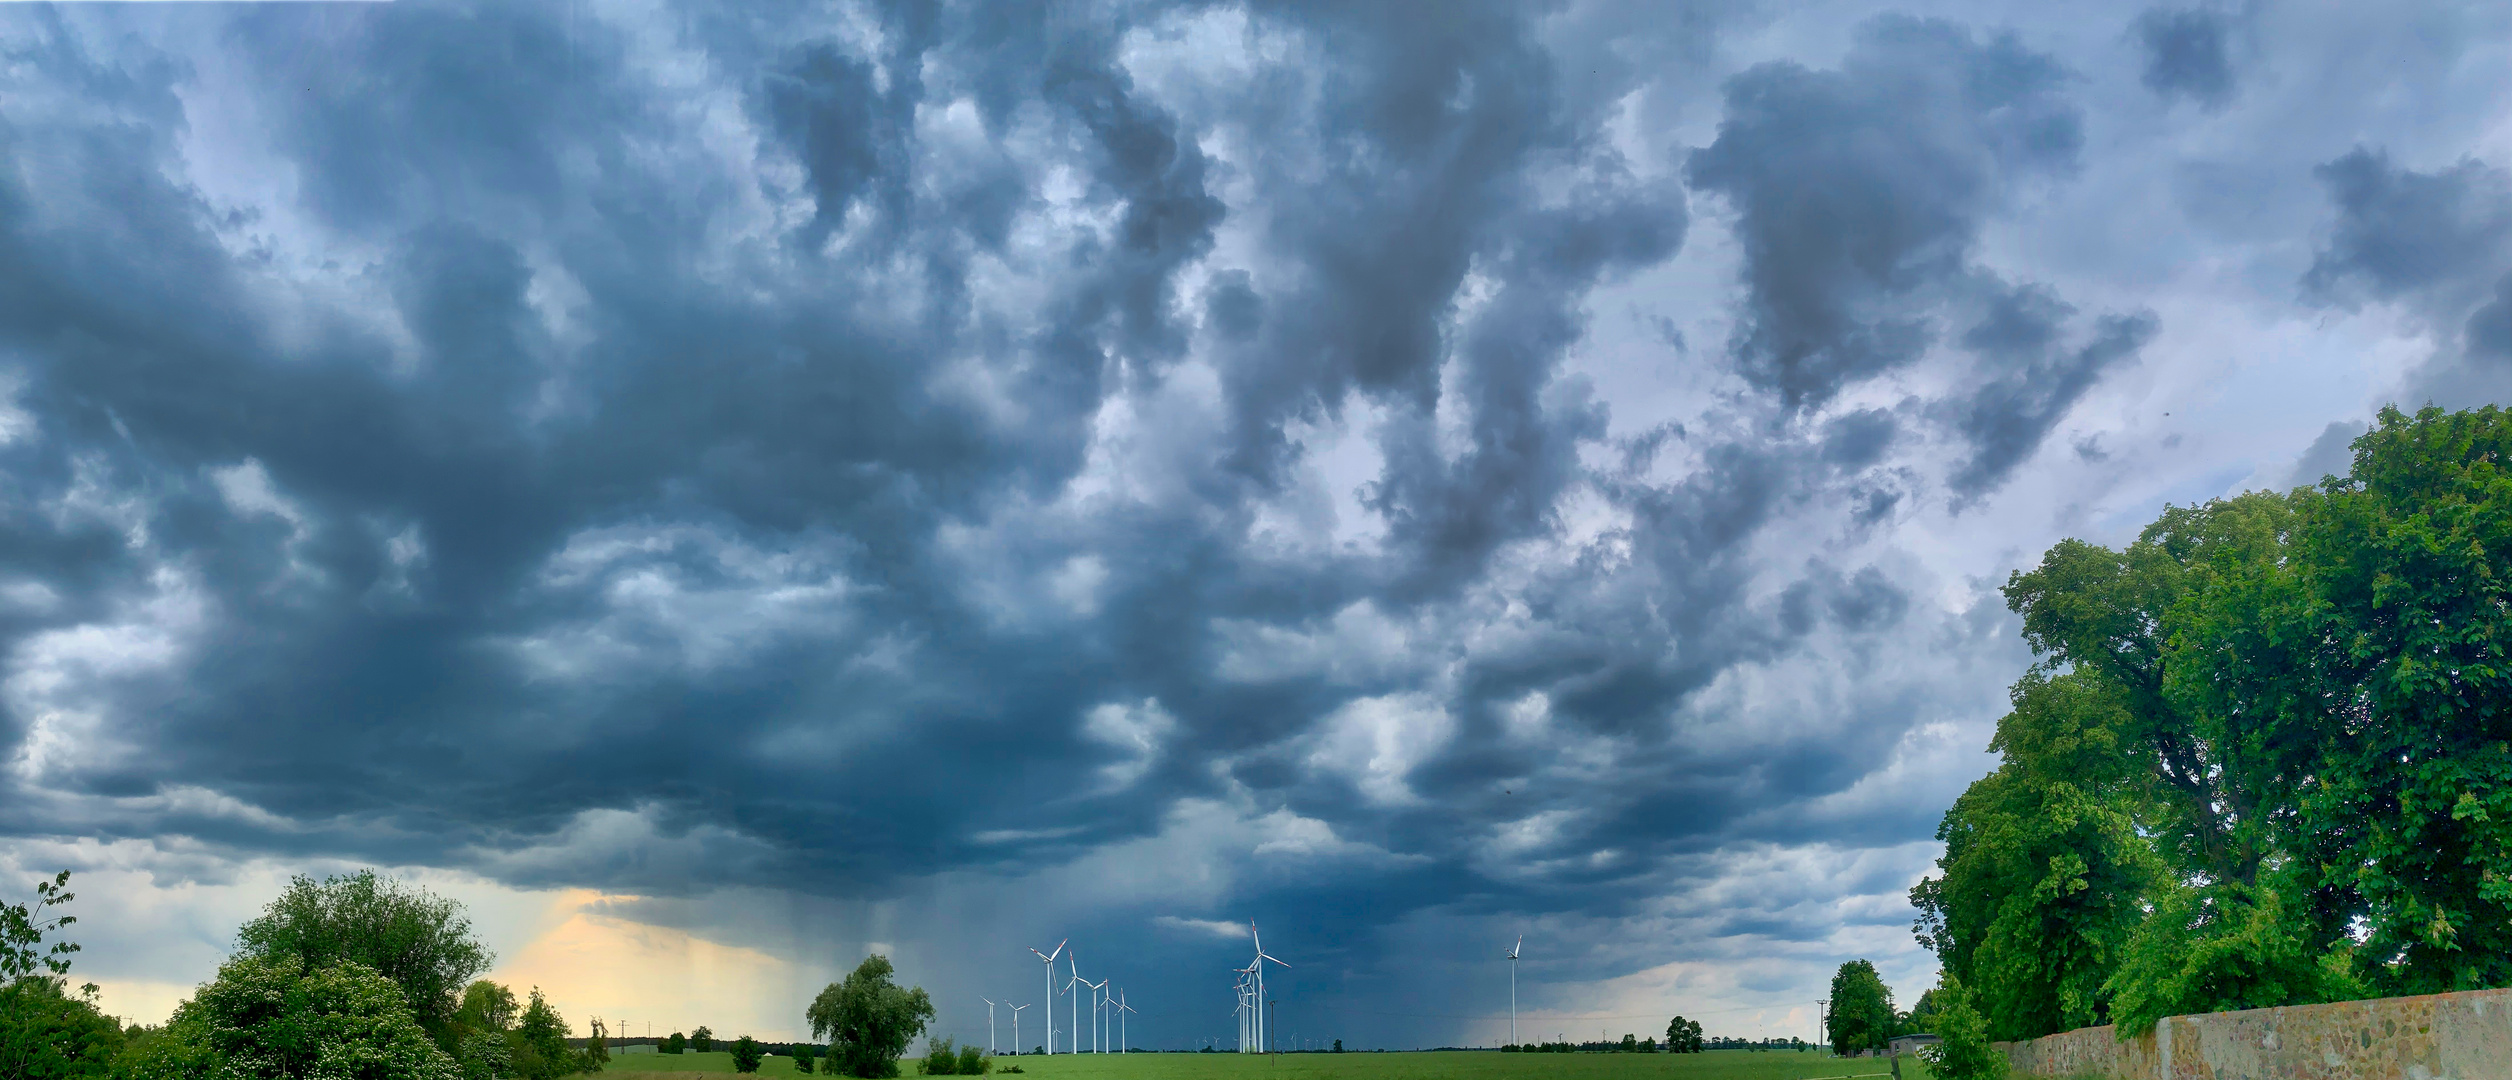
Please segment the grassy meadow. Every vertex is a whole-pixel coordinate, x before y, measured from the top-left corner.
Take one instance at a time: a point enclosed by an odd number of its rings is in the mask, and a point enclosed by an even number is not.
[[[1505,1054],[1494,1052],[1435,1052],[1255,1055],[1211,1054],[1056,1055],[997,1059],[997,1066],[1019,1065],[1023,1076],[1049,1080],[1463,1080],[1515,1080],[1520,1077],[1547,1080],[1812,1080],[1891,1073],[1884,1059],[1833,1059],[1821,1053],[1713,1051],[1692,1055],[1558,1054]],[[729,1052],[678,1055],[615,1055],[599,1080],[715,1080],[733,1071]],[[791,1059],[772,1056],[762,1063],[761,1076],[796,1076]],[[1903,1080],[1929,1080],[1923,1064],[1910,1057],[1902,1058]],[[902,1076],[917,1075],[917,1061],[902,1061]]]

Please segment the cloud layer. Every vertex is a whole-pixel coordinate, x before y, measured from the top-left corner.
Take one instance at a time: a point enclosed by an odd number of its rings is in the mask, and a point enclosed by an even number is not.
[[[512,914],[508,953],[546,966],[611,934],[801,987],[877,947],[953,999],[1030,985],[1020,948],[1074,936],[1092,973],[1211,1010],[1144,1018],[1138,1044],[1182,1047],[1227,1030],[1228,928],[1258,918],[1311,1027],[1369,1046],[1495,1039],[1492,953],[1526,932],[1532,1009],[1563,1017],[1707,1013],[1712,1033],[1812,1034],[1801,1009],[1837,962],[1869,955],[1913,996],[1927,973],[1902,901],[2024,658],[1993,586],[2061,535],[2117,539],[2166,502],[2318,477],[2377,402],[2498,400],[2512,365],[2512,213],[2500,14],[2436,6],[2376,27],[2254,9],[2158,8],[2140,15],[1442,4],[1437,18],[1372,5],[1004,6],[909,3],[776,7],[401,4],[0,10],[0,698],[10,865],[90,867],[132,892],[87,962],[135,986],[203,978],[228,927],[191,926],[151,961],[176,895],[249,910],[251,888],[298,868],[397,865]],[[2317,64],[2335,48],[2399,63]]]

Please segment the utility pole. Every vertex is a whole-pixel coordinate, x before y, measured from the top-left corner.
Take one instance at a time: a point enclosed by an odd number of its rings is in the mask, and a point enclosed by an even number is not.
[[[1278,1003],[1278,998],[1266,1002],[1266,1016],[1264,1052],[1269,1055],[1273,1053],[1271,1046],[1272,1042],[1274,1024],[1278,1011],[1274,1008]]]

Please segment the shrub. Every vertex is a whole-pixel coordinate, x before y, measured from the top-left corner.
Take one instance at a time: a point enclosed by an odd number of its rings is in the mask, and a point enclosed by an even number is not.
[[[813,1073],[818,1049],[808,1044],[797,1044],[792,1047],[792,1056],[798,1074],[809,1075]]]
[[[673,1032],[662,1043],[659,1049],[660,1053],[675,1055],[680,1055],[685,1053],[687,1049],[687,1038],[682,1032]]]
[[[1951,972],[1943,974],[1937,996],[1937,1032],[1943,1042],[1918,1051],[1936,1080],[2008,1080],[2009,1062],[1989,1041],[1986,1020],[1972,1003],[1971,995]]]
[[[704,1026],[700,1026],[690,1033],[689,1042],[696,1052],[703,1053],[713,1052],[714,1044],[714,1038],[710,1028]]]
[[[922,1068],[923,1075],[934,1076],[957,1075],[959,1059],[952,1039],[945,1038],[928,1041],[928,1052],[923,1059]]]
[[[752,1036],[745,1034],[733,1042],[730,1048],[736,1073],[756,1073],[764,1054],[764,1047]]]
[[[992,1060],[972,1044],[961,1048],[957,1064],[957,1074],[969,1076],[986,1075],[992,1071]]]

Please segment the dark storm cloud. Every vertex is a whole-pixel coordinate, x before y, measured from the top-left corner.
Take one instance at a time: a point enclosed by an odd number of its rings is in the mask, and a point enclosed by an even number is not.
[[[2399,394],[2403,405],[2436,403],[2455,408],[2505,400],[2512,392],[2511,306],[2506,303],[2506,288],[2512,288],[2512,171],[2470,158],[2431,172],[2399,167],[2386,153],[2360,148],[2313,170],[2330,197],[2337,216],[2302,283],[2306,297],[2319,303],[2353,307],[2368,299],[2399,304],[2431,333],[2436,351]]]
[[[1961,285],[1983,220],[2019,182],[2072,172],[2082,139],[2080,114],[2061,94],[2066,74],[2051,58],[2028,50],[2010,34],[1981,42],[1968,30],[1948,23],[1889,17],[1863,25],[1839,71],[1813,71],[1787,61],[1760,65],[1729,81],[1717,141],[1693,154],[1685,169],[1693,187],[1719,195],[1738,213],[1751,300],[1731,349],[1747,380],[1777,392],[1790,407],[1822,405],[1845,386],[1910,363],[1935,335],[1923,313],[1945,289]]]
[[[2130,359],[2156,335],[2159,321],[2151,314],[2107,315],[2095,321],[2089,341],[2072,347],[2060,339],[2061,330],[2075,310],[2040,288],[2011,289],[1990,299],[1987,314],[1960,339],[1964,348],[1982,358],[1992,377],[1963,402],[1950,404],[1951,427],[1973,447],[1972,457],[1956,470],[1948,482],[1958,496],[1973,497],[1996,485],[2038,447],[2067,411],[2108,369]]]
[[[1967,28],[1890,16],[1864,25],[1838,72],[1816,72],[1787,62],[1760,65],[1729,81],[1718,139],[1689,158],[1687,174],[1694,187],[1721,195],[1739,214],[1750,298],[1730,350],[1743,376],[1793,408],[1819,408],[1846,388],[1917,361],[1937,341],[1944,321],[1974,307],[1982,309],[1959,343],[1982,362],[1980,384],[1967,398],[1932,408],[1972,450],[1949,480],[1956,497],[1969,499],[1995,487],[2029,454],[2104,371],[2131,358],[2156,332],[2152,315],[2103,315],[2079,346],[2060,341],[2074,309],[2041,285],[2010,285],[1972,262],[1980,231],[2018,184],[2072,173],[2082,140],[2080,111],[2064,97],[2065,69],[2006,34],[1981,43]]]
[[[2512,232],[2512,173],[2469,159],[2429,173],[2400,167],[2382,152],[2360,148],[2314,169],[2339,215],[2327,241],[2302,281],[2308,293],[2318,298],[2341,301],[2363,294],[2382,300],[2429,291],[2482,288],[2505,259]]]
[[[1671,14],[1672,38],[1577,64],[1544,42],[1563,27],[1520,4],[1302,5],[1152,11],[906,3],[859,10],[670,8],[637,23],[530,5],[204,8],[155,13],[1,11],[0,220],[0,629],[10,649],[8,820],[19,835],[197,838],[221,851],[466,867],[511,883],[631,889],[673,905],[718,884],[858,899],[1117,861],[1148,874],[1262,853],[1282,870],[1173,910],[1094,899],[1102,930],[1268,905],[1370,979],[1376,926],[1533,913],[1622,919],[1722,868],[1729,844],[1924,842],[1932,813],[1858,804],[1857,788],[1956,706],[1923,700],[1912,666],[1995,649],[1943,627],[1910,570],[1855,548],[1940,487],[1907,459],[1938,427],[1963,445],[1946,489],[1967,500],[1994,490],[2154,331],[2150,316],[2092,314],[1980,265],[1981,236],[2022,187],[2071,174],[2083,139],[2064,69],[2014,36],[1895,17],[1866,24],[1837,71],[1767,63],[1727,81],[1717,139],[1674,171],[1733,213],[1746,287],[1728,356],[1750,391],[1707,417],[1661,420],[1598,389],[1593,296],[1678,256],[1696,227],[1685,187],[1616,128],[1652,66],[1706,62],[1717,6]],[[1848,389],[1937,357],[1960,371],[1940,396],[1822,415]],[[1791,898],[1712,919],[1810,943],[1821,925]]]
[[[2236,88],[2227,43],[2229,19],[2219,12],[2197,9],[2175,9],[2156,7],[2141,13],[2135,24],[2136,37],[2144,53],[2143,85],[2164,98],[2186,98],[2209,109],[2220,108],[2232,99]]]

